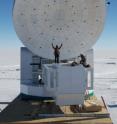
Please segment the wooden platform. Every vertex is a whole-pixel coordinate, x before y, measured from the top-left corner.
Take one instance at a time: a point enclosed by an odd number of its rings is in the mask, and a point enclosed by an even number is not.
[[[3,123],[17,123],[15,124],[21,123],[26,124],[31,123],[35,124],[39,123],[43,124],[65,124],[69,123],[84,124],[112,124],[109,114],[103,102],[103,100],[100,100],[100,104],[102,104],[102,110],[99,112],[92,112],[88,113],[84,111],[79,112],[76,108],[76,106],[64,106],[62,107],[55,105],[54,101],[47,101],[49,100],[44,101],[40,100],[40,101],[22,101],[19,95],[11,104],[9,104],[7,108],[0,113],[0,122]],[[94,101],[94,98],[93,99]]]

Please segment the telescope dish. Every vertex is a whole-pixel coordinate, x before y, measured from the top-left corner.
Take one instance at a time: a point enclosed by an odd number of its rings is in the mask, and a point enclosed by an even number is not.
[[[53,50],[51,44],[53,43],[56,47],[56,45],[60,46],[62,42],[63,45],[60,51],[61,52],[60,59],[66,59],[73,58],[77,56],[81,53],[91,48],[97,40],[103,29],[105,18],[105,11],[106,9],[105,4],[105,0],[15,0],[15,2],[13,10],[13,17],[15,28],[16,31],[20,39],[26,47],[30,50],[35,54],[44,58],[53,59],[54,55],[53,54]]]

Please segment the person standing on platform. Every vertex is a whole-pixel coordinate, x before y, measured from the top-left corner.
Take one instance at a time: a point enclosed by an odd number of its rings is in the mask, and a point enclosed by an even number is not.
[[[59,63],[60,51],[60,50],[62,46],[62,43],[60,46],[56,45],[56,48],[53,44],[52,42],[52,47],[54,50],[55,62],[55,63]]]

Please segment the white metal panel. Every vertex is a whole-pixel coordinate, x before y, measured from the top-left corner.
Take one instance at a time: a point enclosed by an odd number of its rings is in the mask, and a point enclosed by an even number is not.
[[[21,84],[21,93],[28,95],[33,96],[46,97],[44,93],[44,88],[42,87],[37,86],[32,84],[32,85],[25,84]],[[49,97],[49,94],[48,95]]]
[[[28,48],[35,54],[45,58],[53,58],[53,51],[50,43],[54,43],[54,45],[59,45],[63,42],[63,46],[61,50],[61,59],[66,59],[70,58],[75,57],[80,53],[87,50],[92,47],[92,46],[96,41],[102,31],[104,23],[105,17],[105,0],[15,0],[15,2],[13,12],[13,16],[15,28],[17,33],[24,45]]]
[[[58,85],[59,85],[57,88],[57,93],[60,94],[65,94],[69,93],[67,94],[72,93],[70,94],[77,93],[84,93],[86,89],[87,81],[86,83],[87,76],[87,72],[83,66],[81,65],[73,67],[69,66],[62,66],[59,68],[58,69],[58,76],[57,74],[58,78],[57,77],[58,81]]]
[[[84,94],[61,94],[63,95],[58,95],[56,98],[56,104],[59,105],[63,106],[66,105],[74,105],[83,104],[84,102]]]
[[[30,65],[32,62],[32,56],[33,56],[32,52],[27,49],[26,47],[22,47],[21,50],[21,83],[30,83],[28,84],[32,83],[33,78],[32,75],[32,66]]]

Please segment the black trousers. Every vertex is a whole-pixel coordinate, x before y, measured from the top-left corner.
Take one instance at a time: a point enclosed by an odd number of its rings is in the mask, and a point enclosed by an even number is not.
[[[59,55],[55,55],[55,63],[59,63]]]

